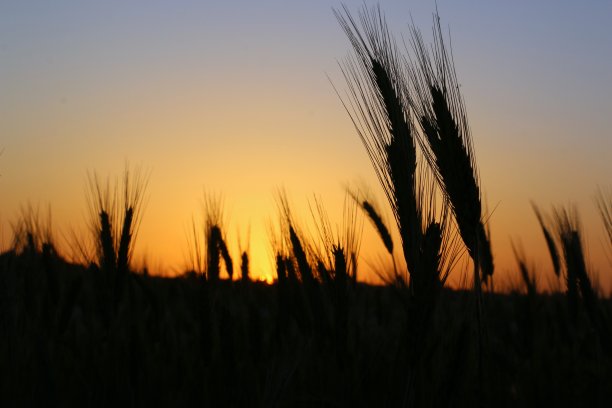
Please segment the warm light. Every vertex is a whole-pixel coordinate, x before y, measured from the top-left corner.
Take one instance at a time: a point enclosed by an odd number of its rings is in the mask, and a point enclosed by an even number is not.
[[[265,276],[260,276],[258,280],[260,282],[265,283],[269,285],[272,285],[274,282],[274,278],[270,275],[263,275]]]

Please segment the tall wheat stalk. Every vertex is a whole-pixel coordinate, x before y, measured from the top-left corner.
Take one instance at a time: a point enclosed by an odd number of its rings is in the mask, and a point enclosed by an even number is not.
[[[345,61],[341,68],[348,86],[348,99],[341,99],[368,154],[394,214],[409,275],[409,290],[408,315],[412,328],[408,346],[410,353],[411,369],[406,390],[406,403],[413,403],[419,399],[416,383],[423,349],[426,344],[437,296],[448,275],[447,265],[453,265],[458,246],[453,244],[452,224],[449,215],[449,200],[445,199],[440,202],[436,201],[436,186],[427,166],[417,164],[419,158],[416,148],[418,131],[413,124],[411,107],[416,105],[411,99],[409,84],[410,74],[409,67],[401,56],[379,7],[371,9],[364,8],[359,14],[359,24],[345,6],[342,12],[334,10],[336,17],[352,45],[355,55]]]
[[[566,285],[568,306],[574,320],[578,318],[578,306],[583,304],[592,324],[599,334],[603,348],[608,352],[612,352],[612,326],[598,299],[592,283],[585,256],[581,225],[578,213],[575,207],[561,207],[553,209],[552,220],[552,227],[548,227],[545,218],[534,204],[532,204],[543,230],[549,231],[547,242],[549,248],[554,248],[555,253],[560,247],[559,270],[564,274]]]
[[[563,256],[568,299],[571,310],[576,314],[579,300],[579,282],[581,277],[587,277],[586,282],[583,278],[583,284],[590,284],[586,272],[586,265],[582,245],[578,214],[574,207],[568,209],[564,208],[553,209],[553,216],[557,237]]]
[[[97,290],[99,305],[104,312],[107,320],[110,316],[108,310],[116,310],[123,298],[124,288],[131,268],[130,264],[133,254],[135,241],[142,217],[142,212],[144,205],[144,195],[148,181],[148,174],[144,173],[138,168],[132,172],[126,163],[122,182],[116,181],[112,184],[109,178],[103,185],[96,173],[88,173],[88,191],[87,198],[89,203],[90,217],[90,227],[95,244],[97,256],[97,267],[104,273],[98,278],[102,283]],[[109,301],[112,309],[109,309]]]
[[[441,282],[439,271],[428,268],[422,251],[430,250],[432,260],[440,255],[441,247],[432,246],[434,233],[440,226],[434,227],[435,220],[424,213],[431,201],[435,187],[426,175],[427,169],[423,167],[417,172],[416,130],[412,121],[408,89],[408,74],[395,42],[389,32],[380,8],[364,9],[359,15],[359,23],[353,18],[345,6],[342,12],[334,11],[355,52],[355,56],[346,60],[341,68],[348,86],[348,98],[342,100],[345,107],[367,152],[393,212],[401,237],[403,253],[410,277],[410,285],[413,291],[424,293],[424,283],[434,275],[436,282]],[[375,215],[374,221],[388,250],[392,251],[389,237]],[[437,237],[444,235],[444,231],[440,230]],[[365,206],[366,212],[373,209]],[[369,211],[370,218],[375,214]]]
[[[337,358],[340,364],[344,364],[347,358],[349,309],[349,283],[357,283],[357,261],[360,250],[361,237],[363,228],[363,218],[358,216],[357,202],[347,193],[344,200],[342,224],[334,230],[331,225],[328,215],[320,199],[315,196],[314,203],[310,208],[314,223],[318,232],[320,248],[317,254],[319,272],[323,282],[323,287],[331,298],[333,324]]]
[[[410,40],[415,57],[411,62],[411,103],[423,131],[418,140],[442,190],[449,201],[462,238],[473,261],[482,274],[475,273],[475,285],[479,287],[481,276],[484,281],[493,275],[494,267],[489,235],[485,227],[481,201],[480,184],[471,135],[463,98],[460,92],[453,60],[444,42],[437,11],[434,15],[434,42],[431,48],[426,46],[420,30],[412,24]]]
[[[315,250],[296,223],[290,207],[286,192],[281,189],[276,196],[280,217],[279,223],[280,229],[280,235],[276,245],[277,260],[285,264],[279,266],[277,261],[277,272],[279,277],[279,284],[282,275],[286,276],[285,287],[279,285],[279,294],[283,293],[284,301],[293,314],[301,328],[308,332],[320,333],[323,327],[327,325],[327,314],[321,298],[320,283],[326,271],[315,268],[311,265],[317,265]]]

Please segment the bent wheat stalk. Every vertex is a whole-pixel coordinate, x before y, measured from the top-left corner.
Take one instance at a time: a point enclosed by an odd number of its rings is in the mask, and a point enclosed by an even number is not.
[[[483,221],[480,186],[472,140],[463,98],[460,93],[453,61],[444,43],[438,13],[434,17],[434,43],[431,49],[425,46],[421,32],[412,24],[410,42],[416,58],[411,61],[411,106],[414,110],[423,131],[418,140],[442,190],[450,203],[462,238],[473,261],[481,269],[483,281],[493,274],[494,267],[489,235]],[[475,285],[479,286],[481,275],[475,272]]]
[[[436,221],[436,183],[429,175],[429,169],[425,166],[417,166],[417,131],[413,123],[408,83],[409,73],[387,28],[386,22],[379,8],[365,9],[359,15],[360,25],[353,19],[345,6],[342,12],[334,11],[354,50],[355,56],[346,60],[341,68],[348,86],[348,97],[346,101],[340,97],[368,154],[394,214],[401,240],[403,252],[409,276],[407,313],[411,326],[411,333],[408,337],[408,348],[410,352],[410,371],[407,381],[405,403],[418,405],[420,389],[416,384],[423,349],[428,342],[429,330],[438,295],[448,274],[446,267],[452,265],[457,246],[452,244],[451,224],[447,209],[452,202],[444,198],[441,203],[441,217]],[[393,252],[389,239],[386,243],[388,252]],[[384,242],[387,236],[384,232],[380,234]],[[377,227],[381,225],[375,217],[374,222]]]
[[[380,9],[364,10],[360,15],[360,26],[353,18],[345,7],[342,13],[334,11],[339,22],[348,37],[355,52],[355,57],[345,61],[342,70],[348,86],[349,98],[343,103],[369,156],[375,171],[393,211],[400,234],[404,256],[411,278],[417,273],[418,258],[423,235],[423,223],[420,203],[417,202],[416,147],[414,128],[409,111],[406,74],[403,69],[397,47],[388,30]]]

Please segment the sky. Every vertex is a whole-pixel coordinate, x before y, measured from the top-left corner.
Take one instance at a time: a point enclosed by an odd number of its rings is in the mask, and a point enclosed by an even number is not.
[[[236,260],[238,236],[245,237],[249,228],[253,275],[264,276],[271,274],[268,224],[278,218],[274,196],[280,187],[286,189],[299,222],[308,223],[308,201],[320,195],[332,219],[340,219],[346,185],[368,186],[383,208],[387,208],[368,158],[332,85],[345,90],[338,62],[352,51],[331,10],[342,3],[334,1],[130,1],[4,1],[0,3],[0,234],[4,249],[10,242],[11,226],[23,205],[51,206],[54,230],[60,242],[70,229],[80,230],[87,222],[86,184],[88,171],[111,177],[121,175],[126,161],[150,172],[145,210],[136,247],[136,259],[144,259],[157,273],[172,274],[183,269],[189,249],[186,237],[192,219],[201,218],[204,193],[223,196],[228,237]],[[596,0],[583,5],[572,1],[502,2],[437,0],[437,5],[444,28],[450,31],[457,74],[466,104],[483,192],[489,207],[496,272],[500,282],[517,277],[509,239],[520,240],[544,285],[552,275],[545,244],[530,206],[531,199],[547,212],[554,205],[575,205],[581,216],[590,266],[605,290],[612,291],[612,260],[605,252],[603,228],[592,199],[598,187],[612,189],[612,52],[612,2]],[[411,18],[430,41],[434,1],[379,1],[396,37],[407,34]],[[363,280],[376,281],[372,268],[384,261],[384,249],[366,222],[362,247]],[[364,2],[346,3],[355,14]]]

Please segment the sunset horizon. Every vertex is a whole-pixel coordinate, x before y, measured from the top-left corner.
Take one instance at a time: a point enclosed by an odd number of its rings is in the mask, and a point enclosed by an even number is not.
[[[0,112],[2,190],[5,199],[1,214],[4,249],[10,241],[10,223],[17,220],[21,206],[51,207],[54,227],[60,237],[73,229],[81,230],[88,216],[84,193],[88,173],[96,172],[102,177],[118,177],[126,160],[150,171],[148,198],[138,239],[135,258],[162,274],[176,274],[185,266],[187,247],[185,236],[193,218],[201,217],[202,190],[225,197],[229,245],[237,257],[237,237],[250,227],[254,277],[273,274],[273,256],[269,245],[268,224],[277,218],[273,192],[285,186],[301,222],[309,222],[308,200],[320,195],[335,223],[339,219],[346,185],[359,185],[370,190],[390,222],[393,218],[361,143],[334,89],[346,92],[338,63],[350,53],[350,48],[330,10],[340,3],[303,5],[295,8],[272,3],[256,7],[257,12],[245,20],[230,8],[169,9],[159,4],[137,16],[131,7],[90,9],[86,7],[58,8],[52,13],[33,14],[12,5],[2,15],[14,17],[3,26],[5,68],[0,78],[7,91]],[[612,62],[600,54],[587,54],[600,60],[595,73],[577,63],[602,40],[596,11],[580,41],[563,28],[565,19],[588,19],[558,6],[559,13],[541,13],[519,4],[506,12],[527,13],[521,35],[511,42],[504,32],[512,26],[499,18],[502,8],[481,7],[482,18],[457,5],[439,3],[442,25],[452,36],[453,53],[472,131],[499,282],[519,276],[510,241],[521,242],[544,284],[552,277],[546,246],[530,204],[531,200],[548,213],[552,207],[576,205],[582,222],[591,270],[598,275],[606,294],[612,290],[611,257],[606,255],[604,230],[593,199],[598,188],[609,189],[610,118],[600,108],[610,104],[606,69]],[[413,19],[430,43],[432,3],[401,4],[382,4],[396,38],[407,35],[407,23]],[[367,223],[364,232],[362,280],[378,281],[371,268],[385,252]],[[474,21],[500,25],[485,40]],[[234,31],[220,22],[234,16],[242,23]],[[541,76],[553,63],[560,68],[554,75]],[[197,18],[212,19],[213,14],[220,24],[200,24]],[[581,53],[559,66],[560,58],[573,52]],[[495,42],[505,44],[506,53],[494,52]],[[565,87],[566,99],[550,91]],[[308,14],[315,25],[295,17]],[[556,47],[555,36],[563,38],[563,47]],[[505,63],[512,59],[516,68],[510,71]]]
[[[86,3],[74,0],[48,2],[1,2],[0,7],[0,286],[0,406],[209,406],[218,407],[531,406],[608,406],[612,398],[612,118],[611,3],[534,2],[369,1],[356,5],[327,0],[292,2],[277,0],[221,2],[173,1]]]

